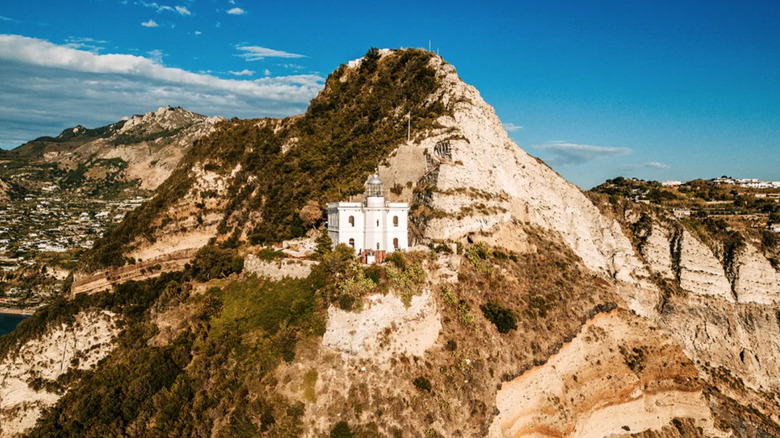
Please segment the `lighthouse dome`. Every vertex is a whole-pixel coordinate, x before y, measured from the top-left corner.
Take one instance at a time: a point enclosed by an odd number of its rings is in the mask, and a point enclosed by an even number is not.
[[[373,197],[377,197],[382,198],[384,195],[384,191],[383,184],[381,180],[377,174],[373,174],[368,180],[366,184],[366,195],[368,198]]]

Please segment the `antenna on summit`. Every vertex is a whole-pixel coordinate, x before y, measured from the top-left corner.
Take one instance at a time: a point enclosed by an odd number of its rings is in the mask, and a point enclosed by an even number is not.
[[[430,53],[431,49],[431,41],[429,38],[428,50]]]
[[[411,111],[409,111],[407,115],[408,121],[407,139],[407,143],[410,143],[410,139],[411,123]]]

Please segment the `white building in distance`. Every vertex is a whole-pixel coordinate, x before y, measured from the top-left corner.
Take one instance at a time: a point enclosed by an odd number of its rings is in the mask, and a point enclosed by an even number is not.
[[[364,202],[336,202],[327,204],[328,216],[328,232],[335,246],[342,243],[354,248],[358,254],[366,250],[391,252],[408,249],[408,212],[409,208],[407,203],[396,203],[385,201],[383,184],[378,175],[374,174],[368,180],[366,186],[366,197]]]

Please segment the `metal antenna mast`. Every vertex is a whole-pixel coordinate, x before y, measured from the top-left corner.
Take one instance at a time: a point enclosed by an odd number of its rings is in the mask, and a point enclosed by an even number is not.
[[[407,139],[407,143],[410,143],[410,139],[411,121],[411,112],[409,111],[407,116],[408,118],[408,124]]]

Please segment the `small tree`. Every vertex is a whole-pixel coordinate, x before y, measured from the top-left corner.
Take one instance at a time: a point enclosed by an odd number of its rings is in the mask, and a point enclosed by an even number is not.
[[[305,206],[301,209],[299,214],[303,224],[305,227],[309,228],[313,227],[319,223],[322,218],[323,214],[318,202],[312,199],[307,202]]]
[[[320,236],[316,240],[315,258],[321,258],[332,251],[333,242],[326,229],[322,229]]]

